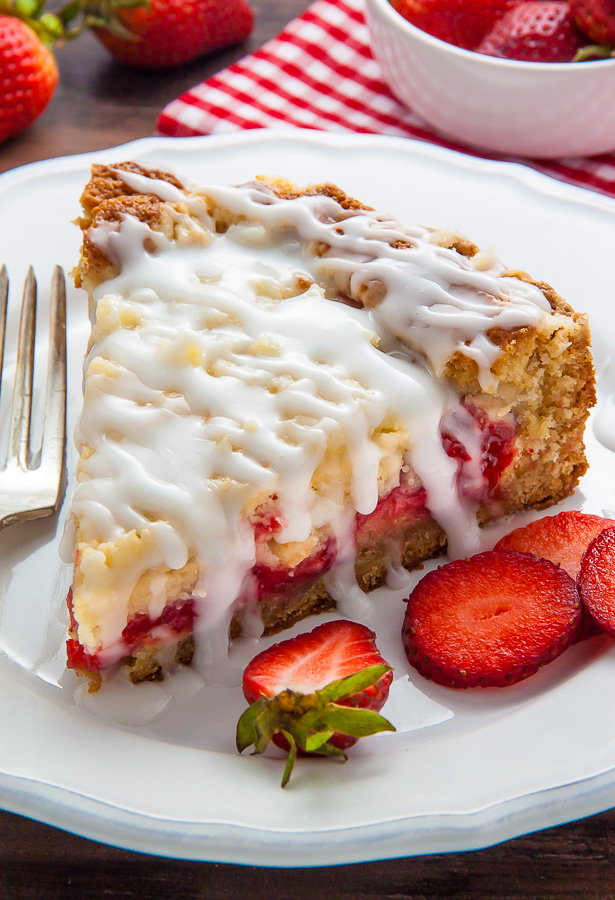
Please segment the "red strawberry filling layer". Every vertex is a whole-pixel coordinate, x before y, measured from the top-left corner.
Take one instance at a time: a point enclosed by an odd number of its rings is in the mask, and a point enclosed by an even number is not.
[[[326,573],[332,566],[337,554],[337,548],[335,539],[329,537],[313,554],[303,560],[294,569],[283,566],[276,568],[263,565],[257,563],[251,571],[256,582],[258,599],[288,592],[292,587],[300,585],[304,587],[309,583],[313,582]]]
[[[138,649],[147,645],[162,644],[185,637],[192,633],[196,614],[193,599],[185,599],[166,605],[160,616],[153,618],[143,613],[131,617],[124,629],[113,657],[129,656]],[[77,671],[95,673],[106,667],[101,653],[88,653],[76,637],[70,636],[67,642],[68,667]],[[68,595],[67,600],[71,621],[70,635],[77,634],[77,625],[73,615],[72,588]]]
[[[445,425],[442,429],[442,442],[447,455],[458,461],[458,482],[461,495],[469,499],[485,500],[493,498],[496,494],[496,490],[504,472],[511,464],[516,456],[515,427],[504,420],[492,421],[483,410],[462,403],[463,409],[470,415],[479,434],[478,460],[474,459],[462,441],[451,432]],[[474,483],[473,469],[477,464],[479,469],[481,482],[477,489]]]
[[[459,491],[467,499],[488,499],[493,497],[503,473],[515,457],[515,429],[506,422],[492,422],[483,411],[467,408],[478,430],[479,460],[474,459],[465,445],[446,428],[442,429],[442,442],[447,455],[457,461]],[[294,567],[269,564],[271,556],[258,551],[282,530],[286,523],[276,511],[270,508],[255,516],[253,523],[258,559],[251,572],[252,587],[259,602],[278,600],[309,587],[330,570],[337,556],[337,545],[334,537],[325,537],[311,554]],[[403,482],[381,499],[369,515],[357,514],[355,522],[355,538],[358,549],[381,537],[401,533],[428,514],[426,490]],[[114,661],[123,656],[129,656],[144,646],[174,641],[191,634],[196,614],[194,599],[187,599],[168,604],[157,619],[141,612],[130,619],[124,629],[116,652],[110,654]],[[90,654],[77,640],[77,626],[73,614],[71,589],[67,599],[71,620],[70,636],[67,642],[68,667],[77,671],[95,673],[109,665],[100,653]],[[476,479],[469,473],[475,473],[477,464],[480,472],[481,496],[477,498]]]

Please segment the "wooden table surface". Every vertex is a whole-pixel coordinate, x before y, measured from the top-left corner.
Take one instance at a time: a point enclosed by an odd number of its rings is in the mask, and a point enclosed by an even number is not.
[[[612,848],[615,835],[615,812],[604,813],[589,819],[513,840],[501,845],[470,853],[430,856],[323,869],[270,869],[166,860],[108,847],[8,813],[0,812],[0,897],[15,900],[50,900],[67,897],[189,900],[214,897],[243,900],[247,894],[255,900],[309,900],[332,897],[341,900],[380,898],[423,900],[469,900],[523,898],[530,900],[610,900],[615,897],[615,861]],[[114,63],[93,37],[87,35],[57,52],[62,78],[52,105],[30,130],[0,146],[0,172],[36,160],[109,147],[152,134],[161,107],[188,88],[262,44],[305,8],[307,0],[252,0],[258,18],[253,36],[243,45],[222,52],[178,71],[164,74],[136,73]]]

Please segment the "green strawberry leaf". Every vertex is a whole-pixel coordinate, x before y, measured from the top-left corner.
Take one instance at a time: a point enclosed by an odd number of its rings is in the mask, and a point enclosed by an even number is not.
[[[313,751],[319,746],[329,740],[333,733],[332,729],[320,727],[322,722],[320,717],[322,710],[315,709],[294,720],[289,726],[292,730],[300,749]]]
[[[59,18],[64,26],[68,25],[78,14],[81,9],[81,4],[80,0],[73,0],[60,9],[57,13],[58,18]]]
[[[12,6],[14,14],[26,19],[31,18],[36,19],[40,14],[44,6],[43,0],[14,0],[13,4],[9,2],[8,7]]]
[[[305,718],[309,720],[308,727],[316,732],[323,732],[327,730],[358,738],[367,736],[384,731],[396,731],[395,727],[385,718],[372,710],[341,706],[331,705],[324,709],[311,711]]]
[[[330,729],[325,729],[323,730],[311,730],[303,736],[303,738],[300,743],[303,749],[309,752],[317,752],[322,745],[326,744],[333,735],[334,731]]]
[[[268,702],[265,698],[261,698],[243,712],[237,724],[236,735],[236,745],[239,753],[242,753],[245,749],[253,744],[255,745],[255,753],[262,753],[269,742],[272,733],[270,728],[271,720]]]
[[[44,38],[50,42],[62,38],[64,34],[64,28],[60,19],[55,15],[49,13],[45,13],[39,18],[38,23],[44,31],[46,38]]]
[[[584,62],[594,60],[608,59],[615,55],[615,49],[608,45],[588,45],[579,49],[572,60],[574,62]]]
[[[317,692],[319,699],[325,702],[333,702],[356,694],[377,683],[387,672],[391,671],[391,667],[385,664],[381,664],[368,667],[356,673],[341,679],[335,680]]]
[[[340,757],[344,763],[348,760],[348,756],[346,752],[333,744],[327,742],[311,752],[313,752],[319,755],[331,758]]]
[[[330,730],[325,731],[320,731],[309,735],[306,739],[304,749],[309,752],[320,753],[324,747],[328,747],[330,749],[324,751],[324,755],[337,755],[334,751],[342,752],[332,745],[329,745],[328,742],[334,732]]]
[[[282,788],[286,787],[290,778],[297,756],[297,744],[293,735],[285,729],[282,733],[289,743],[289,753],[286,762],[281,783]]]

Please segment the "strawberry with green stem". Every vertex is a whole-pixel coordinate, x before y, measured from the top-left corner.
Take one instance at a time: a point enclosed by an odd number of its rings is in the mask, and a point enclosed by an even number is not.
[[[12,137],[31,125],[47,107],[56,89],[59,77],[58,67],[51,48],[77,36],[90,24],[86,8],[89,0],[73,0],[56,12],[47,13],[44,0],[0,0],[0,141]],[[113,0],[113,5],[122,5],[147,2],[147,0]]]
[[[322,624],[312,631],[274,645],[256,656],[246,668],[243,677],[244,696],[251,705],[241,716],[237,726],[236,742],[239,753],[253,745],[255,754],[262,754],[271,741],[289,752],[282,780],[282,788],[288,783],[297,755],[334,756],[346,759],[346,750],[360,738],[383,731],[395,731],[394,726],[378,713],[386,701],[392,679],[392,670],[377,651],[374,632],[362,625],[344,619]]]
[[[247,0],[148,0],[74,0],[74,4],[79,5],[87,27],[91,29],[115,58],[136,68],[163,69],[185,65],[202,56],[246,39],[252,31],[254,23],[253,11]]]
[[[52,98],[58,82],[58,68],[50,48],[61,29],[55,17],[44,15],[42,3],[31,3],[26,0],[14,4],[0,0],[0,142],[17,134],[32,124],[42,113]]]

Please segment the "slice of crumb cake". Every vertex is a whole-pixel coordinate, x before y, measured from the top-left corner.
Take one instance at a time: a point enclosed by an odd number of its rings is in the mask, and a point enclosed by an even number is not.
[[[158,677],[166,663],[200,660],[217,659],[239,630],[274,632],[311,613],[335,606],[350,613],[358,596],[382,583],[390,567],[414,567],[448,547],[453,556],[477,550],[479,524],[518,510],[545,507],[570,494],[586,468],[582,430],[595,393],[587,323],[548,286],[510,269],[463,238],[421,227],[406,227],[326,184],[300,189],[283,181],[262,179],[238,187],[186,185],[170,174],[124,163],[96,167],[83,195],[83,250],[75,281],[89,294],[93,333],[85,363],[85,399],[76,434],[80,455],[71,513],[74,530],[74,582],[70,598],[69,665],[97,684],[103,671],[128,661],[133,681]]]

